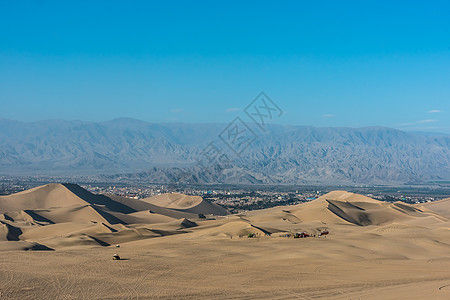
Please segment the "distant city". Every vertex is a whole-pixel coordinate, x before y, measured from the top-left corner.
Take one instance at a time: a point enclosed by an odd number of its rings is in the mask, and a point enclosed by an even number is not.
[[[107,194],[139,199],[147,198],[165,193],[182,193],[188,195],[200,196],[208,201],[221,205],[233,213],[237,213],[279,206],[293,205],[311,201],[333,190],[340,189],[362,194],[373,199],[389,202],[399,201],[411,204],[430,202],[447,198],[450,193],[450,182],[441,182],[426,186],[405,186],[401,187],[389,186],[278,186],[262,185],[258,186],[252,185],[199,185],[185,186],[170,184],[160,184],[125,181],[101,182],[97,180],[93,182],[87,182],[85,177],[81,182],[80,177],[68,178],[28,177],[8,177],[2,176],[0,180],[0,195],[6,195],[19,192],[51,182],[75,182],[94,194]]]

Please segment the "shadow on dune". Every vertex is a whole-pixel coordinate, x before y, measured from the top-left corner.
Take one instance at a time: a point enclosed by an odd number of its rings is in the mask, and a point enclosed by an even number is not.
[[[15,220],[9,216],[9,215],[5,213],[6,214],[3,214],[4,219],[11,222],[14,222]]]
[[[53,221],[46,218],[31,210],[24,210],[24,212],[30,216],[33,220],[39,222],[43,222],[51,224],[56,224]]]
[[[198,226],[196,223],[185,218],[184,218],[180,224],[181,226],[181,228],[190,228]]]
[[[162,207],[143,201],[112,195],[107,196],[117,202],[122,203],[138,211],[146,210],[151,212],[149,213],[154,213],[163,215],[171,217],[176,219],[185,218],[195,218],[199,215],[196,214]]]
[[[23,233],[21,229],[17,227],[11,225],[7,223],[0,221],[0,225],[2,225],[6,230],[6,240],[9,241],[20,241],[19,236]]]
[[[97,195],[93,194],[79,186],[75,184],[65,183],[64,186],[74,194],[85,201],[90,204],[101,205],[105,206],[107,208],[112,211],[124,213],[125,214],[137,212],[138,211],[124,204],[117,202],[106,196],[102,195]]]
[[[105,247],[110,246],[110,244],[106,242],[96,238],[92,236],[88,236],[91,238],[95,241],[100,245]]]
[[[329,203],[327,209],[334,214],[340,218],[346,221],[354,224],[360,226],[365,226],[372,225],[372,221],[369,214],[365,212],[365,210],[348,202],[344,202],[331,200],[325,200]]]
[[[102,210],[102,208],[94,205],[90,206],[102,217],[109,223],[112,224],[121,224],[125,225],[128,224],[115,216],[109,213]]]
[[[44,245],[40,244],[35,244],[28,249],[28,250],[39,251],[55,251],[55,250]]]
[[[261,231],[265,234],[268,235],[272,234],[273,233],[263,228],[256,226],[252,224],[250,224],[252,227],[257,229]]]

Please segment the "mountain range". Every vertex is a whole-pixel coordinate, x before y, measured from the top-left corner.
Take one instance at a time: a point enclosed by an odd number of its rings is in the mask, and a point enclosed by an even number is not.
[[[307,126],[265,125],[264,130],[253,124],[240,126],[245,130],[242,147],[237,150],[226,124],[150,123],[133,119],[123,118],[105,122],[95,122],[52,120],[27,122],[0,119],[0,175],[89,175],[138,179],[164,183],[177,182],[199,183],[282,184],[337,183],[347,184],[421,183],[433,180],[450,180],[450,134],[427,134],[416,132],[407,132],[385,127],[341,128],[322,128]],[[226,162],[210,158],[211,145],[216,149],[220,149],[219,154],[228,158]]]

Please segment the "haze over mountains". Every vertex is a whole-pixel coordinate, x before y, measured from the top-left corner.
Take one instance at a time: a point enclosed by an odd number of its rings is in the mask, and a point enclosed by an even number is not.
[[[298,184],[311,183],[421,183],[431,180],[450,180],[450,135],[430,135],[400,131],[395,129],[380,127],[352,128],[322,128],[299,126],[266,125],[266,131],[261,131],[255,126],[250,125],[258,138],[238,157],[218,137],[228,124],[184,124],[178,123],[154,124],[132,119],[118,119],[101,123],[76,121],[51,120],[26,123],[2,119],[0,123],[0,175],[28,175],[121,174],[126,177],[144,179],[154,182],[175,182],[188,173],[190,183]],[[197,162],[210,141],[215,143],[231,159],[232,163],[220,166],[212,165],[206,169],[198,166]]]

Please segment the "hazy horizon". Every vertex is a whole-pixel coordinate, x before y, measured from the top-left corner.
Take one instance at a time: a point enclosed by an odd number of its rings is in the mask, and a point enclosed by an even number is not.
[[[92,121],[94,120],[72,119],[68,119],[56,118],[48,119],[26,120],[22,120],[7,118],[0,118],[0,120],[3,120],[15,122],[30,123],[39,122],[56,121],[71,122],[94,123],[106,123],[116,121],[131,120],[133,121],[144,122],[148,124],[170,124],[177,125],[175,124],[198,125],[208,125],[212,124],[217,125],[221,125],[225,126],[234,120],[232,119],[227,122],[192,122],[174,121],[170,121],[154,122],[135,118],[131,117],[116,117],[116,118],[104,120]],[[398,130],[410,133],[436,134],[449,135],[450,131],[449,132],[436,130],[431,130],[416,128],[399,128],[379,125],[355,126],[318,126],[306,124],[291,124],[275,123],[271,123],[267,125],[275,126],[300,127],[325,128],[344,128],[353,129],[376,128],[386,128]],[[243,122],[250,125],[252,124],[252,120],[243,120]]]

